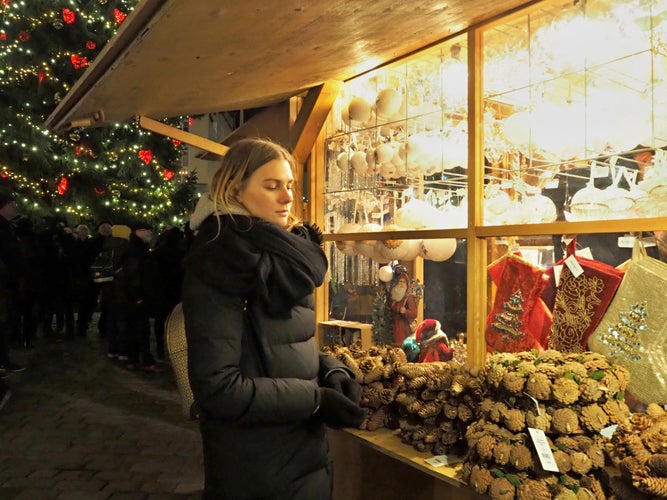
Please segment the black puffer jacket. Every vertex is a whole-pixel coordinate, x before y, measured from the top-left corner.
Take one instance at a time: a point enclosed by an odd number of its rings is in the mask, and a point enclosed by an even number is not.
[[[206,473],[206,498],[243,499],[255,498],[326,499],[330,491],[330,466],[324,426],[313,414],[319,403],[318,383],[331,369],[344,367],[338,361],[319,352],[314,338],[315,326],[312,294],[308,293],[293,304],[287,314],[268,314],[260,300],[250,292],[248,301],[242,294],[230,294],[220,282],[233,282],[235,270],[223,262],[217,270],[205,251],[206,239],[218,232],[214,216],[205,221],[185,265],[186,269],[183,290],[183,306],[188,344],[190,383],[201,415],[200,425],[204,446]],[[223,230],[218,251],[227,252],[226,245],[234,246]]]

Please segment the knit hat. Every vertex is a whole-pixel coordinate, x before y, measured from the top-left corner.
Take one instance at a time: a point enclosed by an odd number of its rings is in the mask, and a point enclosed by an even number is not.
[[[129,239],[131,232],[131,230],[129,226],[125,225],[113,225],[112,228],[112,236],[125,239]]]
[[[9,203],[16,200],[14,196],[11,192],[2,190],[1,192],[0,190],[0,209],[2,208]]]
[[[150,224],[146,222],[137,222],[133,224],[131,228],[133,232],[139,230],[153,230],[153,226]]]

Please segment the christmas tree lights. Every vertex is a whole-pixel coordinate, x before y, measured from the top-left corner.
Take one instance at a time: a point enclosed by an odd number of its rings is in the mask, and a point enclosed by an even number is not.
[[[186,149],[180,142],[141,129],[135,121],[114,124],[105,128],[78,128],[59,134],[49,132],[41,125],[112,36],[134,7],[138,0],[0,0],[0,185],[17,193],[21,213],[32,218],[65,214],[72,224],[109,219],[117,223],[128,223],[137,219],[148,219],[156,225],[181,223],[194,204],[195,174],[182,170],[181,161]],[[190,116],[164,121],[169,125],[184,129],[190,125]]]

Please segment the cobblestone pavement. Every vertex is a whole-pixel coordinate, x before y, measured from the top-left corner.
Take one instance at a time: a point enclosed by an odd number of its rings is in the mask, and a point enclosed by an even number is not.
[[[38,337],[35,350],[12,350],[14,361],[27,365],[26,372],[11,374],[5,380],[11,388],[12,397],[0,412],[0,500],[21,499],[39,500],[60,499],[72,500],[131,499],[144,500],[199,499],[203,485],[202,449],[197,424],[186,420],[182,414],[173,374],[166,363],[164,373],[152,374],[130,371],[118,362],[106,358],[104,348],[96,333],[89,333],[87,338],[77,338],[56,343]]]

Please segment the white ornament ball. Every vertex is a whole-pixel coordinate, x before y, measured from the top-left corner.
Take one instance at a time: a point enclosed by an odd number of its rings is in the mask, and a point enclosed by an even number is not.
[[[377,163],[381,163],[390,162],[394,155],[394,151],[393,147],[389,144],[381,144],[376,147],[375,151],[376,159]]]
[[[338,154],[336,161],[336,162],[338,166],[341,170],[347,170],[349,165],[349,157],[348,152],[345,151]]]
[[[403,97],[400,91],[388,88],[380,91],[377,96],[376,101],[376,110],[378,118],[385,119],[389,118],[396,114],[400,110]]]
[[[438,262],[445,261],[452,257],[456,250],[457,246],[457,242],[455,238],[444,238],[442,239],[432,239],[422,240],[420,245],[419,256],[427,260]]]
[[[355,245],[357,253],[366,257],[373,259],[376,254],[376,240],[362,240],[356,242]],[[368,223],[360,227],[358,232],[376,232],[381,231],[382,227],[376,223]]]
[[[339,251],[348,256],[352,256],[357,254],[355,243],[354,241],[336,241],[336,246]],[[339,227],[336,233],[355,233],[359,231],[360,225],[353,223],[347,223],[349,224],[344,224]]]
[[[382,256],[390,260],[403,260],[410,251],[411,249],[410,240],[392,239],[385,240],[377,240],[377,248]],[[400,231],[404,229],[393,224],[391,224],[384,227],[386,231]]]
[[[393,279],[394,273],[392,266],[388,265],[386,265],[381,267],[378,271],[378,277],[381,281],[385,282],[389,282]]]
[[[364,122],[368,121],[371,117],[371,104],[363,98],[359,97],[354,97],[350,102],[348,106],[348,111],[349,119],[355,121],[360,122]]]
[[[350,157],[350,163],[354,171],[358,174],[365,174],[368,170],[368,166],[366,158],[366,153],[361,151],[355,151]]]

